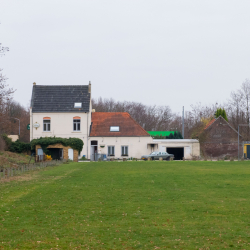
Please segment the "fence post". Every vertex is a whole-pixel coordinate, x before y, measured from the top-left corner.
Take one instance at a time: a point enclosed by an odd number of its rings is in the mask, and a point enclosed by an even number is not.
[[[5,180],[5,171],[6,171],[4,167],[3,172],[3,177]]]

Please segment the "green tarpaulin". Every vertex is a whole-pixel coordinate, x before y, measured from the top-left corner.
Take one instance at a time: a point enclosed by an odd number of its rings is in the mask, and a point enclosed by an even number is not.
[[[162,136],[160,135],[164,136],[168,136],[172,133],[173,135],[175,131],[146,131],[152,136]]]

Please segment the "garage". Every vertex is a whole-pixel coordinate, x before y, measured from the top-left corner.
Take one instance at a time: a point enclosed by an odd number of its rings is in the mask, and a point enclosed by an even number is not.
[[[183,156],[186,160],[192,160],[193,158],[194,157],[199,158],[200,156],[200,144],[198,140],[194,139],[155,139],[154,138],[153,143],[157,144],[157,149],[159,149],[155,151],[166,152],[175,156],[174,160],[183,160]]]
[[[173,154],[174,156],[174,160],[182,160],[184,156],[184,147],[168,147],[167,149],[166,147],[166,152],[170,154]]]

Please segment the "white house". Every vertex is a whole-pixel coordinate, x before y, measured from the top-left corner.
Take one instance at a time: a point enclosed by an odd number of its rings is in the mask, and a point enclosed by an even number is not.
[[[199,143],[197,140],[154,140],[127,112],[92,112],[91,97],[91,84],[87,85],[36,85],[34,82],[33,87],[30,111],[30,140],[42,137],[47,137],[78,138],[82,140],[84,144],[82,152],[80,152],[79,157],[84,156],[89,159],[94,159],[94,152],[105,154],[109,157],[120,158],[140,158],[142,155],[149,154],[153,151],[167,151],[173,148],[179,152],[180,159],[184,156],[187,160],[193,156],[199,156],[200,152]]]
[[[30,111],[30,140],[42,137],[47,137],[78,138],[84,141],[84,145],[83,150],[80,154],[89,155],[88,148],[88,139],[91,120],[91,112],[92,108],[91,103],[91,84],[87,85],[36,85],[34,82],[33,87]]]

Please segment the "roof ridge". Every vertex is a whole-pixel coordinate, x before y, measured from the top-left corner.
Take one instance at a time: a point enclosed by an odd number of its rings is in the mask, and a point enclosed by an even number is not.
[[[238,135],[238,131],[233,128],[228,121],[224,120],[226,119],[220,115],[217,119],[220,117],[226,122],[227,122],[227,123],[231,129],[232,128]],[[240,133],[239,135],[241,136]]]
[[[208,127],[209,127],[219,118],[213,118],[213,119],[208,122],[208,123],[204,128],[204,130],[208,129]]]
[[[57,85],[40,85],[37,84],[33,86],[47,86],[45,87],[52,86],[89,86],[87,85],[59,85],[61,84]]]

